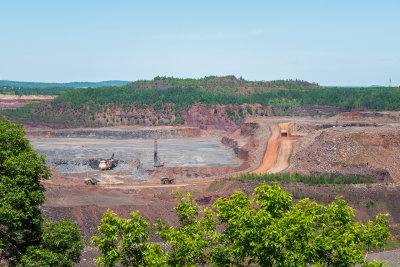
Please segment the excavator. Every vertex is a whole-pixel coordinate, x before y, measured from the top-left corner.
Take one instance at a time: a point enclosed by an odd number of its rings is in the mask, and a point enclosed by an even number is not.
[[[100,170],[108,170],[113,168],[117,166],[118,162],[118,160],[114,159],[114,152],[109,159],[104,160],[100,160],[99,164],[98,166]]]

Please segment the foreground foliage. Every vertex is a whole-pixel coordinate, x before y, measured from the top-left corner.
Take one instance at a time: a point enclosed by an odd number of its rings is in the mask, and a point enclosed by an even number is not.
[[[204,265],[223,266],[245,266],[249,264],[264,266],[349,266],[357,264],[372,266],[379,264],[365,262],[363,256],[365,248],[385,247],[385,242],[390,236],[389,223],[385,218],[388,214],[380,214],[373,220],[364,224],[354,221],[354,210],[340,198],[328,205],[317,204],[305,198],[295,205],[292,201],[292,196],[283,190],[279,184],[260,186],[254,190],[254,198],[250,198],[242,192],[237,192],[228,198],[220,198],[209,208],[201,208],[194,202],[189,192],[185,197],[180,195],[180,202],[175,208],[180,223],[175,227],[158,220],[153,229],[137,212],[132,212],[129,218],[119,218],[111,211],[106,212],[103,217],[98,236],[92,237],[92,243],[99,248],[102,254],[97,260],[98,265],[114,266],[120,264],[127,266],[200,266]],[[150,231],[155,231],[164,242],[163,246],[149,241]]]
[[[22,255],[19,264],[23,266],[72,266],[80,260],[81,253],[84,247],[84,241],[79,232],[77,224],[67,220],[63,220],[59,222],[47,222],[42,237],[41,242],[28,247],[26,253]]]
[[[73,262],[78,262],[82,250],[83,242],[76,225],[70,222],[50,223],[43,229],[44,220],[38,207],[46,201],[43,193],[45,189],[39,182],[43,179],[50,179],[49,169],[45,165],[45,158],[36,154],[32,149],[28,141],[24,136],[24,132],[21,126],[14,125],[0,117],[0,252],[2,256],[11,259],[11,264],[27,266],[72,266]],[[52,262],[58,264],[51,264],[46,260],[48,257]]]

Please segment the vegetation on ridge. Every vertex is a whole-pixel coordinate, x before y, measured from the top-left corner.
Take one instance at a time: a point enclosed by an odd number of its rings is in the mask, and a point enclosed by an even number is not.
[[[223,93],[232,93],[242,95],[249,95],[255,93],[259,93],[276,89],[282,90],[299,89],[303,89],[307,88],[311,89],[320,88],[318,84],[308,82],[296,79],[297,80],[285,80],[263,81],[250,81],[230,75],[231,76],[207,76],[203,78],[196,79],[192,78],[179,78],[162,76],[158,76],[151,80],[140,80],[126,85],[126,86],[138,88],[164,89],[171,88],[198,88],[211,91]]]
[[[29,88],[33,89],[44,88],[75,88],[90,87],[113,86],[121,86],[125,85],[129,83],[128,81],[122,81],[116,80],[96,82],[73,82],[61,83],[39,82],[28,82],[18,81],[0,80],[0,87],[8,87],[20,89]]]
[[[369,184],[373,183],[372,178],[366,178],[350,176],[350,177],[329,174],[313,175],[306,175],[295,173],[292,174],[288,173],[282,173],[274,174],[264,173],[260,174],[250,173],[246,173],[230,179],[236,179],[244,181],[249,180],[253,180],[269,182],[299,183],[297,182],[303,183],[309,185],[314,185],[337,184]]]
[[[321,88],[316,85],[301,81],[251,82],[229,77],[208,77],[201,79],[183,79],[160,77],[150,81],[140,81],[121,87],[80,88],[65,93],[50,102],[37,104],[31,104],[15,110],[2,111],[8,118],[19,121],[56,123],[68,121],[73,122],[69,127],[86,126],[131,125],[139,124],[150,125],[173,125],[177,123],[182,123],[185,118],[184,111],[190,109],[191,105],[198,103],[207,106],[229,106],[230,109],[214,110],[216,116],[238,123],[247,115],[259,116],[268,115],[291,115],[290,108],[296,106],[306,106],[319,105],[339,107],[349,110],[355,108],[367,108],[373,110],[400,110],[400,88]],[[241,93],[242,83],[252,84],[251,94]],[[279,108],[278,114],[267,113],[267,107]],[[246,107],[251,104],[255,107]]]
[[[2,86],[4,87],[0,87],[0,94],[11,95],[16,95],[20,96],[25,95],[60,95],[69,91],[75,90],[77,88],[69,87],[56,87],[36,88],[22,88],[16,87]]]

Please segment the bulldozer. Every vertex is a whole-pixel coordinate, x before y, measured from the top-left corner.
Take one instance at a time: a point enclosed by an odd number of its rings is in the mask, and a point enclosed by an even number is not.
[[[97,184],[99,181],[97,179],[93,178],[86,178],[85,180],[85,184],[88,185],[97,185]]]
[[[169,184],[167,183],[171,184],[174,183],[174,179],[170,177],[163,177],[162,176],[161,181],[163,184]]]

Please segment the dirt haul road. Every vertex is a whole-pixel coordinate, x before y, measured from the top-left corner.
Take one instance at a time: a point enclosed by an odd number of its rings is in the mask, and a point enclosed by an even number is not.
[[[289,167],[289,159],[292,152],[293,142],[299,137],[294,137],[290,136],[289,127],[290,122],[286,122],[278,124],[276,123],[272,123],[269,125],[271,132],[271,136],[268,143],[267,149],[264,155],[262,162],[258,168],[253,171],[253,173],[262,173],[266,172],[271,173],[277,173],[282,171]],[[281,131],[285,131],[289,136],[281,136]]]
[[[278,155],[276,159],[275,163],[271,168],[266,171],[269,173],[278,173],[282,171],[283,171],[289,167],[289,160],[292,153],[293,144],[296,140],[281,140],[279,147]]]

